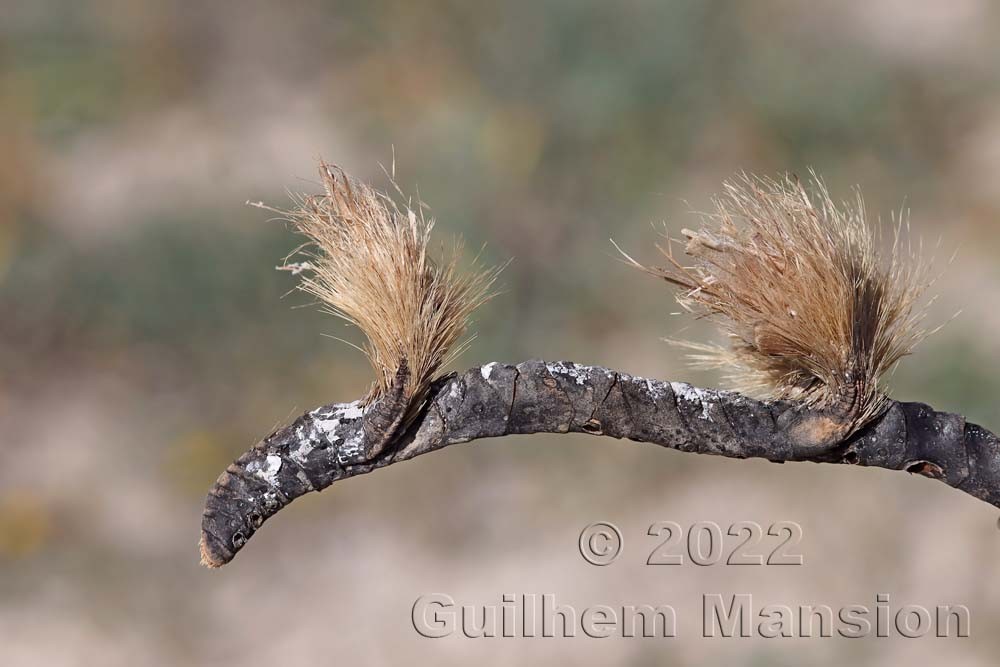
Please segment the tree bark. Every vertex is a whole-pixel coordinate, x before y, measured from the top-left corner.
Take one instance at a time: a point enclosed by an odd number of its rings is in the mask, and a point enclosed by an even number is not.
[[[213,568],[229,562],[267,519],[301,495],[326,488],[330,484],[454,444],[511,434],[583,432],[652,443],[688,452],[740,458],[762,457],[773,462],[808,461],[873,466],[921,474],[941,481],[1000,508],[1000,443],[995,435],[955,414],[937,412],[925,404],[890,401],[887,411],[863,429],[842,442],[812,435],[808,426],[824,417],[794,403],[756,401],[743,395],[642,378],[599,367],[533,360],[516,365],[493,363],[436,381],[419,415],[402,434],[374,433],[365,416],[379,413],[381,423],[388,423],[378,403],[364,408],[360,402],[327,405],[308,412],[260,442],[225,469],[208,495],[202,521],[201,562]],[[358,452],[376,452],[366,461]],[[377,447],[367,440],[382,439]]]

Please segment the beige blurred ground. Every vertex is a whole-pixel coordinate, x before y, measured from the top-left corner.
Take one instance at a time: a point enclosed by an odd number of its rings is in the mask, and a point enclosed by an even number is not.
[[[1000,367],[1000,45],[1000,10],[985,0],[942,3],[877,0],[841,3],[575,2],[75,2],[1,0],[0,5],[0,624],[0,665],[530,664],[739,665],[996,664],[1000,646],[1000,537],[996,510],[931,481],[880,471],[714,460],[628,443],[579,437],[514,438],[457,448],[354,480],[298,502],[265,528],[231,566],[213,573],[198,567],[196,546],[203,495],[227,462],[277,425],[316,404],[358,397],[369,380],[360,354],[320,334],[346,335],[337,321],[302,307],[289,276],[271,270],[298,240],[244,200],[284,203],[285,189],[309,191],[320,155],[377,182],[395,147],[399,181],[434,206],[442,238],[458,232],[494,262],[515,258],[503,277],[505,292],[480,313],[477,340],[460,364],[565,357],[652,376],[714,384],[718,378],[692,372],[659,337],[712,335],[677,317],[664,289],[617,263],[607,238],[650,260],[657,222],[688,226],[725,179],[742,170],[768,174],[817,168],[840,197],[860,184],[874,213],[910,208],[914,232],[944,260],[932,320],[961,315],[900,368],[893,381],[896,396],[960,412],[996,431]],[[677,639],[422,639],[409,624],[415,598],[437,591],[469,604],[497,604],[503,593],[551,593],[575,606],[670,603],[679,611]],[[700,595],[746,592],[767,603],[873,606],[877,592],[903,604],[966,604],[973,618],[969,639],[700,639]],[[656,520],[734,522],[800,522],[804,567],[649,567],[642,564],[655,543],[644,530]],[[580,529],[598,519],[616,522],[627,538],[622,560],[604,569],[585,565],[575,548]]]

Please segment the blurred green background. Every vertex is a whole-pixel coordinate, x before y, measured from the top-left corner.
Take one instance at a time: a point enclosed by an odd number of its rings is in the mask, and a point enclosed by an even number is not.
[[[1000,650],[997,511],[936,483],[883,471],[726,461],[584,436],[517,438],[457,448],[343,484],[297,503],[264,529],[232,565],[215,573],[197,567],[197,540],[203,496],[225,464],[276,427],[317,404],[359,397],[370,380],[362,355],[322,334],[357,337],[319,312],[274,268],[300,240],[246,199],[285,206],[288,191],[314,191],[320,156],[384,187],[380,165],[396,160],[398,182],[432,206],[441,241],[459,233],[491,263],[514,259],[501,278],[503,293],[478,313],[477,338],[460,365],[541,357],[596,363],[643,375],[715,385],[717,377],[689,370],[662,336],[712,338],[710,330],[679,317],[665,288],[617,262],[609,236],[638,258],[655,262],[656,223],[691,227],[724,180],[743,170],[768,175],[817,169],[839,199],[860,185],[873,216],[910,208],[913,232],[941,261],[931,322],[957,318],[901,365],[891,382],[897,398],[921,400],[999,430],[1000,356],[1000,7],[985,0],[840,2],[334,2],[0,1],[0,665],[345,664],[517,664],[545,659],[584,664],[684,665],[917,664],[993,665]],[[471,604],[497,603],[503,592],[551,593],[576,605],[670,602],[682,617],[675,640],[426,640],[409,626],[415,598],[436,591]],[[751,592],[774,604],[872,604],[877,592],[922,605],[966,604],[973,619],[971,639],[701,640],[701,594]],[[649,522],[742,521],[802,523],[806,565],[800,568],[646,568]],[[595,520],[615,520],[626,534],[629,561],[595,570],[575,553],[580,529]]]

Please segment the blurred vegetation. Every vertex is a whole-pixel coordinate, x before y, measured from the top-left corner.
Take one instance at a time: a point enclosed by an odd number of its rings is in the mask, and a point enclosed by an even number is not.
[[[838,197],[860,184],[873,216],[910,206],[914,234],[958,256],[935,287],[934,322],[965,311],[902,365],[892,382],[898,396],[960,412],[998,430],[995,396],[1000,384],[1000,319],[994,306],[1000,283],[1000,187],[993,176],[1000,167],[1000,10],[990,2],[927,3],[917,7],[894,0],[828,4],[561,0],[501,3],[306,0],[296,3],[7,0],[0,11],[0,394],[1,453],[9,462],[0,476],[0,561],[33,570],[77,556],[112,570],[139,554],[159,554],[167,571],[190,554],[190,532],[205,490],[228,460],[270,429],[315,404],[359,396],[369,380],[363,357],[322,333],[357,338],[292,290],[293,278],[272,270],[299,242],[281,222],[242,204],[249,199],[284,206],[287,191],[312,191],[314,162],[321,156],[379,184],[395,155],[398,182],[432,206],[442,240],[459,233],[491,263],[515,259],[502,276],[504,292],[479,313],[478,340],[459,364],[538,357],[579,359],[655,376],[715,383],[719,378],[689,371],[659,337],[712,336],[703,325],[679,319],[663,288],[619,264],[607,239],[650,261],[661,220],[676,232],[709,206],[722,181],[742,170],[766,174],[817,168]],[[624,453],[616,483],[660,493],[666,473]],[[563,460],[554,478],[567,485],[588,471],[587,456],[565,461],[565,451],[516,446],[514,457]],[[108,458],[128,485],[84,492],[84,479]],[[184,516],[152,534],[129,530],[180,505]],[[670,478],[678,483],[700,464],[677,459]],[[467,488],[460,462],[441,488]],[[77,528],[93,512],[106,518],[105,530]],[[502,472],[504,456],[489,451],[481,462]],[[578,500],[568,495],[550,501],[562,509]],[[194,650],[191,639],[178,643],[178,655]],[[161,632],[183,634],[183,620]],[[44,406],[63,405],[58,420]]]

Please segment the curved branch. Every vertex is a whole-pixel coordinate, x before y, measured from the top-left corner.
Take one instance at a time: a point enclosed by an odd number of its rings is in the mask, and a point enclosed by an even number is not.
[[[373,433],[365,414],[379,412],[379,403],[364,409],[359,402],[327,405],[313,410],[263,440],[226,469],[208,495],[202,521],[201,562],[214,568],[229,562],[266,520],[303,493],[321,490],[339,480],[364,473],[451,445],[483,438],[515,434],[576,432],[630,439],[690,452],[740,458],[761,457],[773,462],[802,461],[857,464],[918,473],[939,480],[1000,508],[1000,443],[995,435],[955,414],[937,412],[925,404],[892,402],[885,413],[858,433],[843,441],[828,438],[828,417],[795,404],[760,402],[735,393],[695,388],[690,385],[635,377],[600,367],[561,362],[528,361],[515,366],[496,362],[436,381],[418,417],[405,432],[389,438],[387,447],[373,447],[368,438],[386,439],[386,434]],[[375,452],[369,460],[359,459],[358,452]]]

